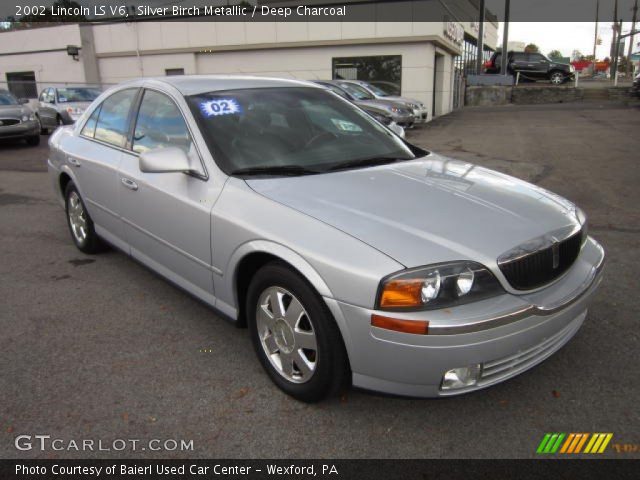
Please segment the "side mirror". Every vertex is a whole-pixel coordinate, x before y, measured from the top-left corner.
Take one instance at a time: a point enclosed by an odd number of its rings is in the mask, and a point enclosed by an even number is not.
[[[149,173],[157,173],[186,172],[191,171],[190,161],[186,154],[182,149],[175,147],[167,147],[154,150],[147,151],[140,154],[139,161],[139,167],[142,172]]]
[[[27,98],[20,98],[19,101],[20,104],[27,104],[29,103],[29,99]]]

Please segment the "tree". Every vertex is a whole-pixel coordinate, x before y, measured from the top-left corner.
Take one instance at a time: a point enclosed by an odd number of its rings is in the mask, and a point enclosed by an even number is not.
[[[584,60],[584,56],[578,49],[572,51],[571,57],[572,61],[577,61]]]
[[[525,53],[539,53],[539,47],[535,44],[531,43],[525,46]]]
[[[563,58],[563,57],[562,53],[558,50],[553,50],[547,54],[550,59],[559,59]]]

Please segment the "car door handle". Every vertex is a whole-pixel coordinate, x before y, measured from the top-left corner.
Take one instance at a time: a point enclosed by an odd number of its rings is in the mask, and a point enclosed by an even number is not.
[[[70,164],[76,167],[80,167],[81,165],[80,161],[77,159],[73,157],[68,157],[68,159],[67,159]]]
[[[138,187],[137,183],[132,180],[128,178],[122,178],[121,181],[124,186],[134,191],[138,189]]]

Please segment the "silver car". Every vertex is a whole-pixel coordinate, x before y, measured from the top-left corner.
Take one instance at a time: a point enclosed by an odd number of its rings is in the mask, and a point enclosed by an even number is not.
[[[514,376],[543,361],[570,340],[586,319],[588,304],[601,280],[604,255],[602,247],[587,233],[586,215],[574,204],[546,190],[490,170],[428,152],[405,142],[351,103],[314,84],[290,80],[245,77],[185,76],[138,80],[112,88],[97,99],[73,127],[61,127],[51,136],[48,166],[56,195],[64,209],[73,242],[83,253],[98,253],[105,242],[122,250],[241,325],[247,325],[260,363],[277,386],[299,400],[316,401],[351,383],[361,388],[410,396],[446,396],[478,390]]]
[[[352,88],[350,84],[341,84],[341,81],[313,81],[316,83],[347,99],[361,108],[370,113],[382,114],[391,117],[392,121],[403,128],[411,128],[415,122],[415,119],[412,110],[402,104],[389,101],[376,100],[374,97],[358,87]]]
[[[52,130],[60,126],[73,124],[82,114],[86,109],[100,94],[101,90],[95,87],[75,87],[53,88],[44,88],[38,99],[38,114],[43,131]]]
[[[416,124],[428,122],[428,110],[424,103],[416,99],[406,97],[389,95],[386,91],[371,83],[358,80],[342,80],[340,81],[344,86],[348,85],[353,89],[358,88],[367,92],[374,99],[378,101],[386,101],[398,103],[405,106],[413,112],[414,118]]]
[[[0,140],[5,139],[24,139],[28,145],[35,146],[40,143],[40,125],[36,115],[27,104],[29,100],[16,98],[12,93],[7,90],[0,89]]]

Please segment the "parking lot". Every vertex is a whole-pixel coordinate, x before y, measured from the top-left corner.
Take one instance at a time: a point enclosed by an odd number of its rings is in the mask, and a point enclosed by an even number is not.
[[[352,390],[340,398],[313,405],[302,404],[279,392],[262,370],[252,350],[248,333],[217,317],[210,309],[116,250],[93,256],[82,255],[72,244],[62,211],[55,200],[46,171],[47,142],[35,148],[17,143],[0,143],[0,231],[3,252],[0,261],[0,430],[0,458],[70,457],[323,458],[533,457],[544,432],[614,432],[612,444],[639,444],[638,377],[640,235],[640,108],[613,104],[582,103],[574,104],[467,108],[408,132],[408,139],[429,149],[503,171],[559,193],[580,205],[588,213],[591,233],[604,245],[608,255],[607,274],[583,328],[570,343],[538,367],[498,386],[466,396],[442,399],[405,399]],[[44,434],[63,439],[160,439],[193,440],[193,451],[130,452],[16,451],[13,441],[18,434]],[[620,453],[609,447],[605,457],[640,457],[640,453]]]

